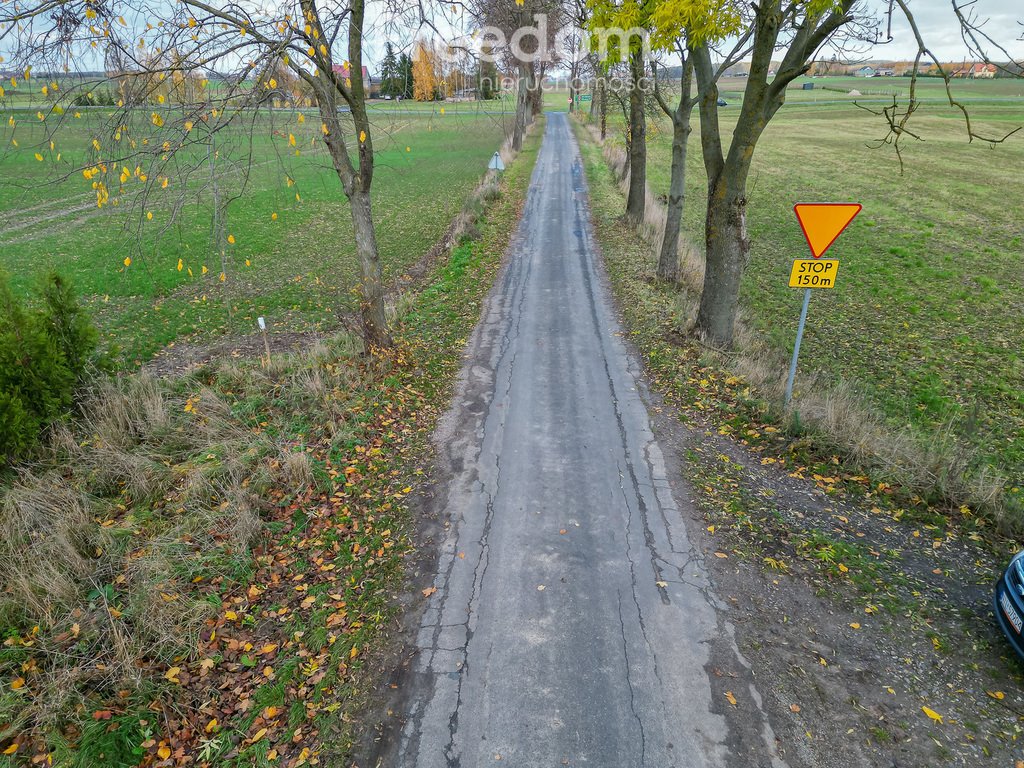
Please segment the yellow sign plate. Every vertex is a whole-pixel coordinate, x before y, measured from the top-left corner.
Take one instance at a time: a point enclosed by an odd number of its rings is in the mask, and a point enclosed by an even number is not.
[[[826,289],[834,288],[839,265],[839,261],[835,259],[801,259],[794,261],[790,277],[789,286],[799,288]]]

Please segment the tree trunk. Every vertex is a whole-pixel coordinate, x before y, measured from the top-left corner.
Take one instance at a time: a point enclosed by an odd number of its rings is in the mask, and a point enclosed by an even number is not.
[[[369,191],[356,188],[349,196],[357,254],[361,271],[361,283],[358,290],[360,298],[360,311],[363,337],[367,347],[389,347],[392,342],[387,327],[384,306],[384,289],[374,226],[372,216]]]
[[[676,283],[680,277],[680,268],[678,250],[678,243],[684,207],[688,140],[692,129],[688,113],[684,118],[673,117],[673,137],[671,153],[671,173],[665,229],[661,246],[657,271],[658,278]]]
[[[727,176],[731,172],[727,169],[723,175],[709,185],[708,205],[705,228],[706,266],[703,288],[697,320],[697,329],[703,332],[710,343],[723,348],[732,347],[741,276],[749,257],[750,244],[746,230],[745,211],[747,202],[743,183],[732,184]]]
[[[625,219],[631,226],[638,226],[644,221],[646,196],[646,125],[644,95],[642,88],[642,80],[644,76],[643,52],[639,50],[630,54],[630,65],[631,79],[629,99],[629,144],[628,149],[630,174]]]
[[[527,91],[528,87],[527,73],[526,75],[527,66],[521,63],[519,67],[519,74],[517,100],[512,142],[512,146],[513,150],[518,151],[522,149],[523,137],[527,123],[528,97]]]

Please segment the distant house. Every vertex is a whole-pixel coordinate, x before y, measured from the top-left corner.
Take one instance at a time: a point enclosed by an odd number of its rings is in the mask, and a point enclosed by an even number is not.
[[[882,69],[877,69],[873,76],[878,76],[891,77],[895,75],[895,70],[888,68]]]
[[[351,77],[350,68],[348,65],[337,65],[337,64],[332,67],[334,73],[347,81]],[[365,89],[369,91],[372,85],[372,82],[366,66],[365,65],[361,67],[362,81]]]
[[[875,69],[870,66],[864,66],[854,72],[854,76],[859,77],[869,78],[875,76]]]
[[[959,78],[980,79],[990,79],[995,77],[997,69],[993,64],[985,63],[973,63],[953,72],[953,77]]]

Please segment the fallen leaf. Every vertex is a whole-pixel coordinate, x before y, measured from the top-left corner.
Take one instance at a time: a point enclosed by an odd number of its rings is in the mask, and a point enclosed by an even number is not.
[[[861,626],[858,622],[853,622],[848,625],[855,630],[859,630]]]
[[[986,691],[987,695],[992,698],[998,700],[1002,700],[1005,698],[1005,694],[1001,691]]]
[[[737,707],[737,700],[734,695],[731,691],[726,691],[724,695],[730,704]]]
[[[791,712],[795,713],[799,713],[801,711],[801,707],[797,704],[793,703],[795,704],[791,704],[789,708]]]
[[[258,730],[253,736],[248,743],[255,743],[261,740],[267,733],[268,729],[264,727]]]
[[[538,591],[544,591],[546,587],[542,584],[543,585],[539,585],[537,588]]]
[[[667,586],[667,582],[663,581],[657,581],[656,584],[659,588],[666,588]]]
[[[171,752],[170,748],[166,745],[161,745],[157,751],[158,756],[162,759],[166,760],[171,756]]]
[[[728,557],[729,556],[725,553],[720,551],[717,551],[714,553],[716,557],[724,559]]]
[[[437,587],[431,587],[426,589],[422,590],[423,597],[428,597],[437,592]]]
[[[178,684],[180,683],[179,675],[181,671],[181,667],[174,666],[167,670],[167,671],[164,675],[165,678],[171,682]]]
[[[931,719],[941,724],[943,723],[943,716],[926,706],[922,706],[922,711]]]

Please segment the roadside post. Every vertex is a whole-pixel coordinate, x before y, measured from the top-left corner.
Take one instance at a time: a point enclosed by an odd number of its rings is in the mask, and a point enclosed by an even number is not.
[[[796,259],[791,269],[789,287],[804,288],[804,297],[784,395],[784,404],[787,408],[791,404],[800,348],[804,332],[812,290],[834,288],[839,267],[839,259],[820,259],[863,208],[860,203],[799,203],[794,206],[794,210],[811,251],[813,259]]]
[[[271,355],[265,320],[265,318],[261,316],[257,318],[257,324],[263,338],[266,354],[266,361],[265,366],[269,368],[271,361]]]

